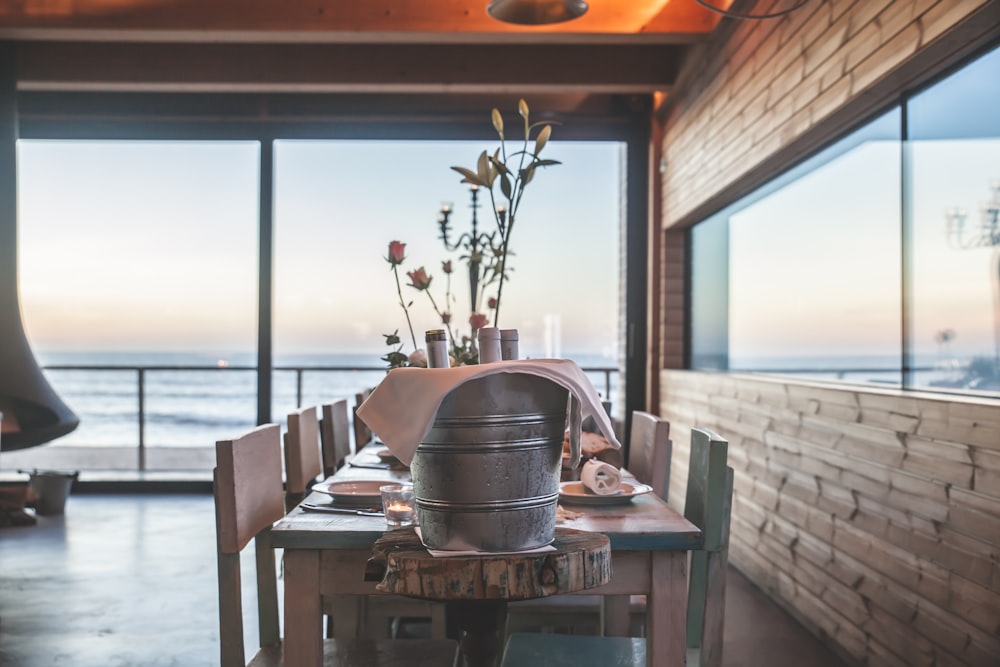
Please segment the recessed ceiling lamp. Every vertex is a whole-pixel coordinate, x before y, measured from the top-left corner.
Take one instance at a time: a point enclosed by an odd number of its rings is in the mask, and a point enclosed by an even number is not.
[[[493,18],[504,22],[523,25],[542,25],[568,21],[582,16],[588,9],[587,3],[582,0],[494,0],[487,6],[487,11]]]

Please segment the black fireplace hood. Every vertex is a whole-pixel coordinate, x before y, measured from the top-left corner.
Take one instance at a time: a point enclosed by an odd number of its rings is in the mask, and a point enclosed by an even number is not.
[[[0,47],[0,411],[3,415],[0,437],[0,448],[5,451],[37,446],[68,433],[77,427],[79,419],[56,394],[42,373],[32,352],[24,332],[19,305],[17,259],[16,143],[18,132],[15,49],[12,42],[1,42]]]
[[[79,420],[52,389],[39,368],[24,335],[16,303],[12,311],[7,299],[0,299],[0,397],[0,410],[3,414],[0,448],[4,451],[20,449],[40,445],[67,434],[78,426]]]

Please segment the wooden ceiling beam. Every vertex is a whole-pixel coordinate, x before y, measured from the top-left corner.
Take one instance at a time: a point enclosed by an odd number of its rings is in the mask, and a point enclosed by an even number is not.
[[[298,92],[500,93],[573,92],[635,94],[669,90],[675,79],[685,47],[673,45],[525,45],[501,51],[494,45],[250,44],[47,42],[20,42],[17,49],[19,90]]]
[[[568,22],[543,26],[517,26],[496,21],[486,13],[487,0],[70,0],[54,1],[28,0],[24,2],[0,3],[0,30],[189,31],[202,34],[204,40],[213,40],[212,33],[237,31],[267,33],[274,31],[307,34],[421,33],[510,34],[545,36],[563,34],[637,34],[655,18],[659,17],[657,30],[678,35],[703,35],[713,13],[688,0],[623,0],[592,2],[585,16]],[[2,37],[24,38],[5,31]]]

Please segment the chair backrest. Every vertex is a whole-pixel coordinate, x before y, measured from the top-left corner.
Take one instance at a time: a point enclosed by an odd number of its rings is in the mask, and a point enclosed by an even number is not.
[[[629,444],[627,470],[643,483],[650,485],[655,493],[666,501],[668,495],[670,470],[672,451],[672,442],[669,437],[670,425],[668,421],[643,411],[633,411],[631,430]]]
[[[723,511],[727,470],[728,442],[710,430],[695,427],[691,428],[691,444],[684,514],[686,518],[702,530],[704,538],[703,550],[710,551],[717,550],[722,542]]]
[[[286,495],[302,497],[309,486],[323,471],[319,446],[317,412],[315,406],[309,406],[288,414],[288,428],[285,438]]]
[[[704,538],[703,549],[691,553],[688,595],[687,628],[687,646],[692,657],[691,663],[703,667],[716,667],[721,666],[725,603],[725,588],[734,476],[733,469],[727,465],[728,442],[710,430],[694,427],[692,431],[688,481],[684,511],[685,517],[702,529]]]
[[[347,457],[351,454],[350,429],[347,400],[342,399],[335,402],[321,405],[321,416],[319,424],[319,431],[323,462],[323,474],[328,477],[345,464]]]
[[[269,424],[257,428],[237,439],[218,441],[216,445],[216,466],[214,472],[214,490],[216,514],[221,666],[226,667],[245,666],[240,553],[252,539],[255,543],[257,598],[261,647],[279,645],[278,601],[274,551],[271,546],[270,533],[272,524],[284,515],[284,503],[282,490],[280,426]]]
[[[371,392],[371,389],[365,389],[355,394],[355,404],[353,408],[353,421],[355,441],[355,451],[359,451],[372,440],[372,431],[363,420],[358,417],[357,411],[361,404],[367,399]]]

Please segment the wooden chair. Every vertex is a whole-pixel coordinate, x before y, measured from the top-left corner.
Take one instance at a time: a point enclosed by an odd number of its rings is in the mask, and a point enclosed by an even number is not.
[[[507,634],[533,628],[543,628],[575,634],[601,634],[604,630],[610,634],[625,635],[641,621],[645,606],[645,596],[619,596],[574,595],[570,596],[555,596],[511,603],[508,609]],[[669,437],[669,422],[647,412],[633,411],[632,429],[629,441],[629,462],[626,469],[640,481],[650,485],[655,493],[666,500],[668,488],[672,447]]]
[[[318,429],[315,406],[303,408],[288,415],[288,430],[285,435],[286,511],[290,511],[307,495],[310,485],[323,470],[327,461],[338,461],[341,466],[347,454],[339,455],[350,447],[347,435],[346,399],[336,403],[323,406],[323,429]],[[396,596],[322,596],[322,609],[327,618],[327,635],[332,636],[335,619],[340,618],[342,623],[352,623],[362,635],[375,639],[390,637],[399,625],[398,619],[431,619],[431,638],[443,638],[447,635],[443,604]],[[323,449],[323,463],[320,459],[320,448],[317,437],[325,431],[326,445]],[[331,449],[337,453],[328,454]]]
[[[355,441],[355,451],[359,451],[372,440],[373,435],[371,430],[357,415],[357,411],[360,406],[368,397],[372,390],[369,388],[355,394],[355,404],[353,410],[353,422]]]
[[[283,651],[280,633],[275,551],[271,545],[271,526],[285,513],[282,487],[280,426],[268,423],[236,439],[217,441],[214,479],[217,543],[221,666],[229,667],[282,667]],[[399,667],[437,667],[441,665],[458,665],[458,643],[448,640],[325,640],[323,645],[324,665],[328,667],[371,667],[391,665]],[[256,560],[255,577],[260,649],[246,662],[242,601],[241,551],[253,541]]]
[[[704,548],[692,552],[690,561],[687,616],[687,664],[702,667],[720,667],[722,660],[722,643],[724,626],[725,588],[733,487],[733,469],[727,465],[728,442],[710,431],[693,427],[688,480],[684,511],[685,517],[703,530]],[[587,664],[626,666],[646,666],[645,639],[630,637],[585,637],[546,633],[515,633],[509,635],[501,667],[516,667],[520,665],[541,664],[553,667]]]
[[[345,464],[346,460],[351,455],[350,428],[347,400],[343,399],[335,402],[321,405],[321,417],[319,423],[319,430],[324,476],[328,477]]]
[[[287,417],[288,430],[285,435],[285,446],[284,450],[286,482],[285,496],[287,512],[303,500],[309,488],[323,471],[319,443],[317,413],[314,405],[291,412]]]
[[[650,485],[655,493],[664,500],[668,499],[669,482],[672,453],[672,442],[669,437],[670,422],[644,411],[633,411],[628,455],[627,470],[641,482]]]

